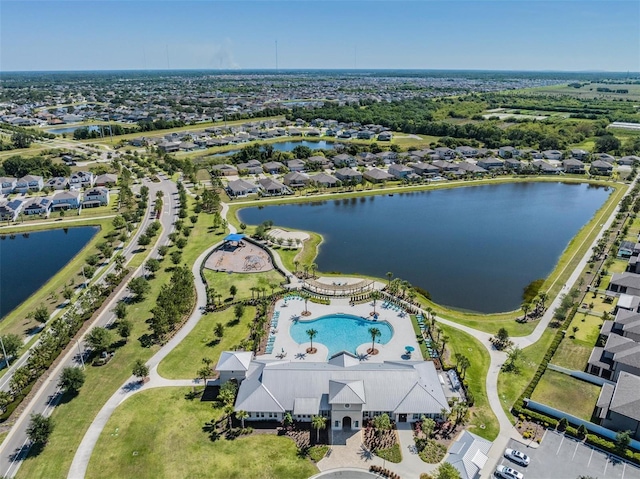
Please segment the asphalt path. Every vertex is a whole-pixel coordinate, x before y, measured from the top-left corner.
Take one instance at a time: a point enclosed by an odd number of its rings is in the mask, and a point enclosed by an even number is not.
[[[0,447],[0,475],[7,478],[15,476],[22,462],[29,452],[30,442],[27,437],[26,432],[31,414],[41,413],[46,416],[50,415],[61,397],[61,392],[58,386],[59,376],[63,368],[70,366],[82,367],[80,351],[84,350],[82,343],[83,336],[74,349],[70,350],[54,370],[50,372],[48,380],[44,383],[13,426],[8,435]],[[163,212],[159,220],[162,224],[162,231],[156,245],[148,252],[148,257],[157,257],[157,247],[169,243],[168,236],[173,228],[173,224],[178,217],[179,203],[177,185],[163,176],[159,176],[162,180],[159,184],[148,181],[143,182],[150,188],[149,194],[150,202],[155,202],[156,191],[161,190],[164,194],[163,203]],[[114,316],[111,311],[118,301],[126,299],[128,295],[127,287],[122,287],[119,292],[109,303],[100,315],[93,320],[91,327],[109,325],[113,320]],[[150,223],[155,220],[155,216],[149,207],[136,234],[122,252],[129,261],[138,247],[137,242],[138,236],[144,232]],[[144,267],[140,266],[132,277],[142,276],[144,272]],[[104,274],[108,274],[116,265],[111,265]]]

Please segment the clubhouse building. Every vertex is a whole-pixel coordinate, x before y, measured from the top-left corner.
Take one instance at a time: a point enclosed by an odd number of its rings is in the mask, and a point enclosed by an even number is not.
[[[251,352],[236,352],[222,352],[216,368],[220,375],[220,385],[230,380],[235,380],[240,384],[235,405],[236,411],[242,410],[249,413],[249,421],[281,421],[286,413],[290,413],[294,420],[308,422],[315,415],[327,417],[333,430],[357,430],[363,427],[363,421],[384,413],[397,422],[408,422],[419,420],[422,415],[433,418],[440,418],[450,410],[445,392],[433,363],[429,361],[386,361],[382,362],[362,361],[356,356],[345,351],[335,354],[326,362],[312,362],[266,359],[253,359]]]

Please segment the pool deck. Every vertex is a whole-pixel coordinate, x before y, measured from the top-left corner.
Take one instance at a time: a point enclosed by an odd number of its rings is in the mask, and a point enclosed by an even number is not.
[[[272,354],[259,355],[257,359],[282,359],[282,350],[286,353],[284,359],[296,361],[326,362],[328,358],[328,348],[319,341],[314,341],[314,346],[318,351],[314,354],[306,354],[306,350],[310,345],[309,341],[299,345],[290,335],[290,328],[296,318],[301,322],[313,320],[326,315],[342,313],[359,316],[365,319],[371,319],[370,314],[373,310],[373,301],[351,306],[348,299],[332,299],[330,305],[321,305],[308,301],[308,310],[312,314],[308,316],[301,315],[305,308],[303,300],[299,299],[276,301],[275,312],[279,312],[278,325],[275,334],[275,340]],[[409,314],[390,309],[383,309],[383,300],[378,300],[376,304],[376,313],[378,313],[378,321],[386,321],[393,327],[393,336],[387,344],[376,344],[379,354],[372,356],[367,354],[367,350],[371,345],[371,341],[359,345],[356,350],[357,354],[365,360],[374,362],[419,360],[423,360]],[[412,346],[414,350],[411,357],[406,356],[406,346]]]

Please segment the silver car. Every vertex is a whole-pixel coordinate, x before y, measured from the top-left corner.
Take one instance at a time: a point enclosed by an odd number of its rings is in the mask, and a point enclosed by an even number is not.
[[[495,475],[503,479],[524,479],[523,474],[507,466],[500,465],[496,468]]]
[[[504,457],[522,466],[528,466],[530,462],[530,458],[522,452],[517,450],[508,448],[504,453]]]

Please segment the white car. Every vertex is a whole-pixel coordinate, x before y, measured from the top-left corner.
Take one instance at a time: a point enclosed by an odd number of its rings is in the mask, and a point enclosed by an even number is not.
[[[496,467],[495,475],[504,479],[524,479],[523,474],[507,466],[501,465]]]
[[[504,457],[522,466],[528,466],[530,462],[530,458],[522,452],[517,450],[509,448],[505,450]]]

